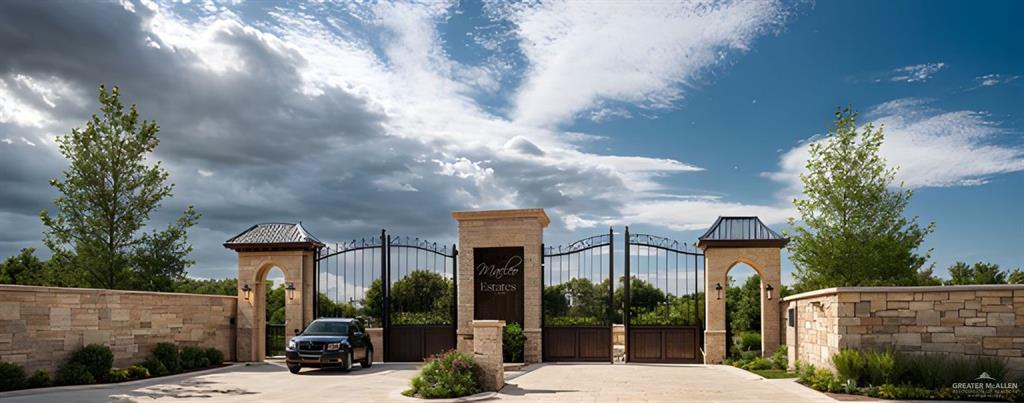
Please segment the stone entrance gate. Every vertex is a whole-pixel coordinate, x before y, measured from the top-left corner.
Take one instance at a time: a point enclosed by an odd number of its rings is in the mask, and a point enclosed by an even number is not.
[[[458,350],[471,353],[474,349],[472,321],[493,319],[521,324],[525,337],[524,360],[528,363],[537,363],[543,360],[542,296],[543,290],[543,233],[550,221],[543,209],[505,210],[456,212],[451,215],[458,223],[458,254],[453,247],[456,303],[455,310],[455,345]],[[288,290],[286,304],[286,338],[290,338],[317,316],[316,255],[326,245],[311,235],[299,224],[258,224],[229,240],[223,245],[239,253],[239,294],[237,334],[237,356],[240,361],[262,361],[264,354],[266,272],[278,266],[284,273]],[[780,289],[780,250],[789,241],[770,229],[756,217],[720,217],[698,240],[697,245],[702,251],[705,265],[701,283],[693,287],[693,296],[703,289],[702,354],[695,360],[713,364],[721,363],[727,352],[725,328],[725,292],[728,271],[737,264],[744,263],[753,267],[761,278],[762,354],[771,355],[781,342],[779,301],[773,290]],[[685,333],[672,328],[656,337],[639,337],[626,343],[648,343],[657,338],[663,350],[666,344],[693,343],[675,338],[695,339],[696,332]],[[382,346],[393,345],[388,341],[382,341]]]

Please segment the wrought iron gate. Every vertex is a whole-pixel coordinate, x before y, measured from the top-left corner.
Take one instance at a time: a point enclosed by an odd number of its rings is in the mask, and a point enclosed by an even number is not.
[[[362,317],[370,326],[383,328],[383,344],[375,347],[380,350],[385,361],[421,361],[427,357],[454,348],[457,309],[456,296],[457,248],[414,238],[392,236],[382,229],[380,236],[334,244],[317,252],[315,286],[319,293],[314,302],[315,317]]]
[[[285,352],[285,324],[270,324],[266,324],[265,339],[265,355],[268,357],[283,356]]]
[[[624,319],[626,330],[627,360],[633,362],[655,362],[696,363],[703,362],[701,350],[704,326],[704,293],[702,285],[704,277],[704,255],[695,246],[656,236],[644,234],[630,234],[627,226],[625,232],[625,273],[624,290],[625,302]]]
[[[544,361],[612,361],[612,323],[615,317],[614,302],[614,268],[613,233],[610,228],[607,235],[599,235],[583,239],[564,247],[542,247],[542,356]]]

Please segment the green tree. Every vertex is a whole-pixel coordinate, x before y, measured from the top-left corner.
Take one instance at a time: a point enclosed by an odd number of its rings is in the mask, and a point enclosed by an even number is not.
[[[149,164],[147,160],[159,143],[157,136],[159,128],[155,122],[141,120],[134,104],[126,113],[119,99],[119,89],[115,87],[109,92],[101,85],[98,98],[101,105],[101,114],[93,116],[84,129],[73,128],[70,134],[57,138],[61,152],[71,163],[63,173],[63,180],[52,179],[49,183],[62,194],[54,200],[57,212],[53,215],[44,210],[39,214],[45,227],[44,242],[54,253],[53,260],[64,270],[70,269],[86,286],[114,289],[136,288],[161,291],[171,290],[174,281],[183,278],[186,268],[194,262],[186,258],[191,249],[187,240],[187,230],[200,216],[190,205],[180,218],[163,230],[143,233],[151,214],[159,208],[162,200],[172,195],[173,185],[165,183],[169,175],[159,163]]]
[[[390,291],[390,308],[392,316],[392,324],[435,324],[451,320],[451,312],[454,296],[454,283],[450,280],[435,272],[423,270],[416,270],[409,273],[400,279],[392,283]],[[362,302],[361,314],[378,322],[383,317],[383,282],[379,279],[375,279],[367,290]]]
[[[948,268],[951,278],[946,284],[951,285],[990,284],[1007,284],[1007,273],[1000,271],[998,264],[978,262],[971,265],[958,261]]]
[[[1007,277],[1007,284],[1024,284],[1024,272],[1020,268],[1016,268],[1009,273]]]
[[[548,318],[559,317],[587,318],[594,323],[603,323],[610,314],[608,307],[609,301],[609,284],[607,280],[596,284],[585,278],[574,278],[569,281],[556,285],[544,287],[543,292],[545,314]]]
[[[747,278],[741,287],[735,287],[734,281],[730,278],[730,287],[727,291],[727,310],[729,311],[730,325],[733,332],[748,331],[760,332],[761,328],[761,281],[758,275],[754,275]]]
[[[789,219],[794,232],[789,247],[795,268],[796,290],[803,291],[839,286],[912,285],[917,283],[920,271],[929,255],[920,255],[916,252],[926,236],[933,231],[934,223],[921,228],[916,217],[909,219],[904,216],[904,211],[912,195],[912,191],[894,185],[896,169],[888,168],[879,151],[884,139],[883,130],[870,124],[858,130],[856,123],[857,113],[849,108],[836,112],[835,127],[829,131],[827,138],[810,144],[806,173],[800,175],[803,185],[804,196],[793,201],[801,220]]]
[[[53,282],[52,268],[47,261],[42,261],[34,254],[35,248],[23,248],[18,255],[9,257],[0,264],[0,284],[32,285],[41,286],[47,286],[58,285]]]
[[[197,279],[186,277],[176,282],[173,287],[173,292],[185,293],[223,295],[233,296],[238,295],[238,285],[237,278],[213,279]]]

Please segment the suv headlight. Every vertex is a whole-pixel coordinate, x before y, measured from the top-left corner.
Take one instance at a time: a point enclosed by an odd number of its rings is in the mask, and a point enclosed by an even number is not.
[[[332,351],[336,351],[341,349],[341,343],[330,343],[326,345],[326,350]]]
[[[287,344],[287,350],[295,350],[296,348],[296,342],[293,340],[289,340]]]

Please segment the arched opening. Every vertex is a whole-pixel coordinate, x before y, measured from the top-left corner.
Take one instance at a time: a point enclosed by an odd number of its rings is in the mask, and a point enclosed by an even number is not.
[[[263,309],[258,311],[258,315],[262,315],[264,334],[264,356],[269,357],[284,356],[286,337],[286,301],[287,295],[285,278],[283,270],[276,266],[271,266],[263,275],[263,280],[259,283],[263,291],[258,293],[264,297]]]
[[[737,262],[727,272],[727,283],[725,291],[725,311],[726,339],[727,347],[726,354],[729,359],[739,359],[748,360],[762,356],[762,323],[763,317],[762,302],[764,286],[758,271],[748,264],[743,262]]]

